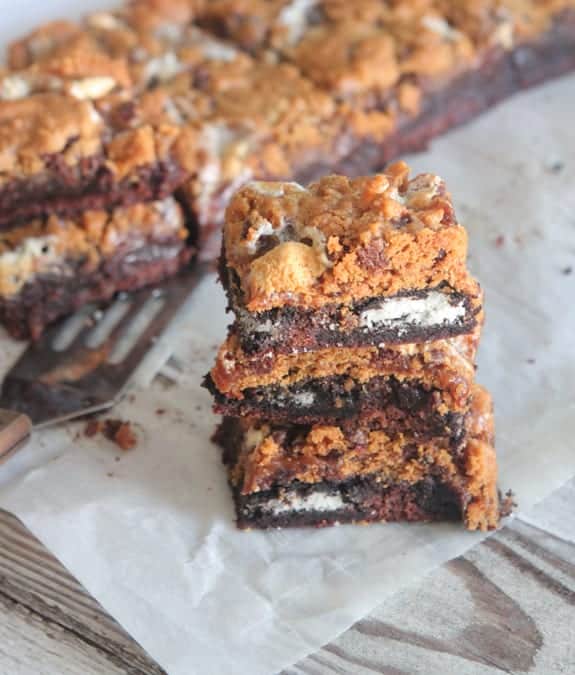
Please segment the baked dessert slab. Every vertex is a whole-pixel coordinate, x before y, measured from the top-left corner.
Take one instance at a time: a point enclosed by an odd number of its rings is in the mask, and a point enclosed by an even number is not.
[[[493,434],[491,400],[486,392],[477,387],[474,394],[466,445],[454,452],[440,442],[417,442],[408,436],[392,436],[384,429],[378,429],[365,422],[345,427],[328,425],[298,426],[277,426],[242,418],[225,418],[214,438],[222,447],[235,502],[238,527],[243,529],[306,526],[322,526],[353,522],[461,520],[469,530],[486,530],[495,528],[499,521],[499,506],[495,452],[492,446]]]
[[[427,439],[440,437],[453,448],[462,441],[472,393],[475,373],[475,358],[479,329],[469,335],[426,343],[355,348],[336,347],[292,354],[277,354],[271,351],[261,355],[248,355],[242,350],[234,329],[220,350],[215,365],[203,384],[214,396],[215,412],[234,417],[254,417],[275,423],[309,424],[354,422],[358,417],[371,417],[398,433],[408,432],[418,438]]]
[[[12,336],[19,339],[38,338],[46,326],[55,320],[72,312],[88,303],[109,300],[119,291],[129,291],[158,282],[177,273],[191,259],[193,252],[187,242],[188,233],[182,208],[170,197],[164,200],[107,211],[87,211],[73,217],[51,216],[35,219],[22,226],[0,234],[0,321]]]
[[[163,125],[155,127],[148,124],[116,133],[96,109],[92,102],[58,94],[39,94],[18,100],[0,102],[0,229],[6,229],[15,223],[35,216],[79,212],[85,209],[110,208],[137,202],[162,199],[172,194],[186,176],[178,157],[177,146],[180,130],[177,126]]]
[[[329,347],[408,343],[449,337],[471,332],[481,322],[481,289],[466,269],[467,233],[457,220],[443,181],[430,173],[410,179],[407,165],[397,162],[379,176],[351,179],[341,176],[327,176],[305,188],[296,183],[251,182],[234,195],[227,210],[224,231],[221,278],[237,320],[236,329],[246,352],[257,353],[272,349],[281,352]]]

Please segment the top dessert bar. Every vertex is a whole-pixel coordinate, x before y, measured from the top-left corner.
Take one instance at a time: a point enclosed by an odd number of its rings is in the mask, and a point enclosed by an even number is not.
[[[457,221],[442,179],[428,173],[410,179],[407,164],[395,163],[385,173],[372,177],[351,179],[341,176],[327,176],[306,188],[294,183],[251,182],[233,197],[226,214],[221,271],[222,280],[237,320],[237,328],[243,349],[250,352],[273,348],[289,352],[325,346],[351,346],[420,341],[470,333],[481,319],[481,289],[466,269],[467,233]]]

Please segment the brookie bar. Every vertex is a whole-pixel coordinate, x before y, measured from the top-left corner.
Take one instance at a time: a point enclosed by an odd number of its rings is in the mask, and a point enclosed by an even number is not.
[[[348,348],[335,347],[291,354],[277,354],[271,351],[262,356],[246,354],[241,348],[236,334],[232,333],[220,350],[215,365],[205,383],[215,397],[216,411],[233,416],[258,416],[265,419],[308,423],[320,420],[348,418],[387,409],[389,420],[403,429],[411,425],[436,427],[445,434],[451,431],[459,432],[461,420],[467,412],[475,371],[474,362],[479,330],[467,335],[428,343]]]
[[[481,291],[466,269],[467,233],[457,221],[443,181],[435,175],[424,174],[410,180],[407,165],[398,162],[376,177],[351,179],[341,176],[327,176],[305,188],[295,183],[250,183],[235,195],[227,210],[221,276],[232,309],[237,318],[236,331],[244,350],[249,353],[288,352],[331,347],[406,343],[439,339],[471,332],[481,319]]]
[[[238,527],[257,528],[330,525],[349,522],[463,520],[467,528],[485,530],[495,528],[499,519],[499,502],[496,484],[497,473],[493,440],[493,425],[490,396],[483,390],[475,387],[466,444],[455,451],[435,440],[417,442],[405,435],[394,435],[386,429],[367,424],[346,427],[322,425],[284,427],[251,420],[226,418],[218,430],[216,440],[222,446],[236,505]]]
[[[86,304],[110,299],[116,292],[132,290],[158,282],[176,273],[190,260],[193,251],[188,247],[184,215],[176,201],[171,197],[162,201],[136,205],[111,211],[88,211],[71,218],[52,216],[32,220],[22,226],[0,234],[0,321],[15,338],[38,338],[46,325]]]

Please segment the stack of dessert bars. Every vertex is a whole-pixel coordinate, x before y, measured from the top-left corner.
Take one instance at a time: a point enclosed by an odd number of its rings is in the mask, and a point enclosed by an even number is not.
[[[221,446],[235,500],[238,525],[243,529],[378,521],[461,520],[470,530],[496,528],[500,514],[490,395],[475,383],[475,358],[483,318],[481,289],[466,268],[467,234],[458,222],[442,179],[428,173],[410,179],[407,165],[397,162],[383,174],[367,178],[325,177],[305,188],[294,182],[251,182],[232,198],[226,218],[220,276],[236,319],[205,383],[215,398],[215,411],[226,415],[215,436]]]
[[[169,276],[188,263],[193,247],[212,260],[220,249],[217,238],[229,198],[240,186],[253,179],[310,181],[328,173],[365,175],[382,169],[389,160],[424,146],[434,136],[465,121],[514,92],[575,68],[575,0],[356,0],[132,0],[114,10],[91,13],[77,23],[54,20],[10,45],[6,70],[0,69],[0,320],[15,337],[37,337],[50,322],[89,301],[110,298],[117,290],[136,288]]]

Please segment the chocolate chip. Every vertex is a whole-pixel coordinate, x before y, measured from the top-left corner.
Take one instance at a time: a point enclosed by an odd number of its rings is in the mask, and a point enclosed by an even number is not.
[[[358,249],[357,254],[357,259],[360,265],[369,271],[374,271],[383,267],[388,263],[385,253],[385,242],[381,239],[372,239],[366,247]]]

